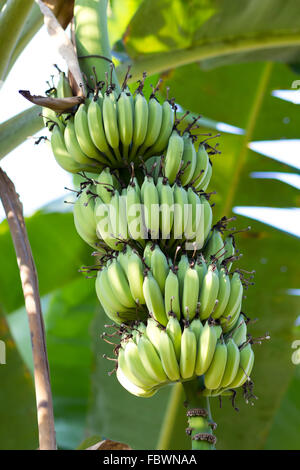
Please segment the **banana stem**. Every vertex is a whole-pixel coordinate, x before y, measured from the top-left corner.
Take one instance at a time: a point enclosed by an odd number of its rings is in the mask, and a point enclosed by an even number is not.
[[[98,80],[105,80],[105,72],[110,78],[111,70],[111,51],[108,34],[107,23],[107,0],[75,0],[74,9],[76,44],[79,61],[82,72],[86,75],[89,85],[94,86],[90,78],[93,73],[94,66]],[[120,88],[114,68],[112,74],[112,80],[119,92]]]
[[[188,421],[188,427],[186,431],[191,437],[192,443],[192,450],[214,450],[216,441],[213,431],[216,426],[211,417],[209,398],[201,395],[200,381],[196,379],[193,381],[183,383],[186,396],[187,415]]]

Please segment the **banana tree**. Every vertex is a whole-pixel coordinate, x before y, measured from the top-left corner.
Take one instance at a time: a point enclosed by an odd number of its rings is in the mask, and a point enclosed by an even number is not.
[[[214,171],[208,190],[214,190],[214,224],[224,215],[229,219],[236,213],[250,214],[246,207],[263,207],[293,210],[299,205],[295,188],[280,181],[277,176],[289,174],[285,164],[260,155],[250,149],[251,141],[298,139],[297,105],[276,98],[273,92],[282,88],[289,89],[297,78],[297,60],[300,43],[297,1],[271,0],[264,3],[253,0],[242,2],[225,0],[221,2],[151,1],[47,1],[41,2],[8,0],[0,3],[0,80],[9,80],[9,72],[25,47],[42,25],[44,15],[50,32],[54,23],[57,37],[65,37],[59,27],[66,28],[71,21],[71,52],[63,50],[62,42],[57,42],[71,72],[72,95],[81,96],[94,86],[93,79],[116,84],[116,88],[140,95],[136,80],[141,80],[147,101],[154,92],[150,85],[158,83],[157,96],[160,103],[171,101],[176,107],[179,131],[189,126],[193,135],[198,133],[211,134],[224,128],[218,147],[206,141]],[[60,213],[50,205],[26,220],[29,238],[37,267],[46,332],[57,439],[61,448],[76,448],[85,435],[94,436],[89,445],[105,436],[138,449],[189,449],[192,438],[184,432],[187,425],[184,390],[189,402],[189,410],[202,408],[202,415],[187,414],[189,434],[212,436],[212,416],[219,426],[215,432],[219,449],[299,448],[297,413],[287,413],[297,408],[299,391],[298,366],[291,360],[293,340],[298,338],[296,297],[290,294],[297,288],[297,237],[278,229],[279,223],[274,219],[271,226],[241,215],[236,222],[236,232],[251,224],[251,231],[240,231],[237,244],[244,256],[240,262],[242,268],[256,271],[255,283],[243,303],[243,311],[260,320],[250,328],[253,338],[269,333],[272,340],[255,349],[255,365],[251,377],[255,385],[255,395],[259,397],[252,408],[241,398],[233,405],[224,395],[221,408],[217,398],[211,397],[209,409],[207,398],[195,399],[200,384],[194,381],[162,388],[151,398],[136,398],[123,389],[115,378],[107,375],[108,368],[102,356],[111,356],[111,345],[98,339],[108,320],[95,295],[93,284],[76,271],[79,267],[90,265],[90,248],[76,235],[71,213]],[[22,290],[7,223],[1,223],[0,241],[4,256],[4,268],[0,274],[2,338],[7,345],[7,365],[0,366],[1,382],[9,384],[2,391],[1,408],[11,426],[0,439],[2,448],[34,448],[38,447],[33,375],[36,368],[32,363]],[[36,105],[0,125],[0,156],[9,158],[9,152],[44,126],[40,108],[50,101],[37,101]],[[16,393],[22,393],[22,401],[11,394],[12,363],[18,366]],[[192,440],[194,448],[214,446],[215,439]],[[76,72],[82,74],[85,90],[76,81]],[[22,424],[25,409],[30,422]],[[277,175],[276,179],[261,179],[269,174]],[[83,182],[82,176],[74,182],[76,187]],[[260,172],[260,179],[251,176]],[[200,112],[204,116],[197,121]]]

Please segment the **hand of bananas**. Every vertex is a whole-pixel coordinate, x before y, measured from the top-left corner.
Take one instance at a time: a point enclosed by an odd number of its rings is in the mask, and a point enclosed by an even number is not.
[[[113,349],[117,359],[116,373],[119,381],[131,394],[146,397],[152,396],[160,387],[176,381],[186,382],[201,376],[203,395],[212,396],[230,394],[232,390],[243,385],[247,388],[254,360],[250,337],[241,308],[244,284],[248,282],[239,270],[230,273],[232,262],[237,259],[233,235],[223,236],[227,218],[212,226],[212,209],[206,191],[212,175],[212,166],[205,140],[195,149],[196,137],[191,131],[196,120],[181,132],[179,128],[174,100],[165,100],[161,105],[155,95],[159,87],[154,88],[148,101],[143,93],[145,75],[132,95],[127,84],[128,73],[118,94],[113,83],[95,81],[95,89],[78,108],[59,115],[45,107],[43,114],[45,121],[52,133],[51,144],[54,155],[60,166],[71,173],[86,172],[74,208],[74,220],[76,229],[85,242],[97,249],[102,258],[96,281],[96,292],[106,314],[115,324],[115,335],[121,335],[121,342]],[[57,87],[51,90],[52,95],[59,97],[71,96],[72,92],[65,76],[62,72]]]

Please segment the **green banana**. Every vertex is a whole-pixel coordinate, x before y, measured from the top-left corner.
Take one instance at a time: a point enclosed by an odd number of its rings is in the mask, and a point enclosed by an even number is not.
[[[103,157],[95,146],[91,138],[89,131],[87,112],[85,102],[79,106],[79,107],[74,117],[74,122],[75,130],[78,142],[80,147],[84,154],[85,154],[89,157],[99,161],[103,163]]]
[[[170,311],[174,313],[179,321],[180,320],[181,314],[180,300],[179,285],[179,281],[177,276],[175,270],[169,269],[168,275],[167,275],[165,283],[164,299],[165,305],[165,313],[168,315]]]
[[[144,270],[142,262],[139,256],[133,251],[128,257],[127,270],[127,275],[130,288],[133,299],[140,305],[145,305],[146,302],[143,291],[144,275]]]
[[[223,266],[219,271],[219,288],[217,296],[218,303],[212,315],[213,318],[216,319],[220,318],[222,316],[225,309],[227,305],[230,295],[230,280],[225,268]]]
[[[142,202],[143,204],[144,218],[146,229],[150,235],[150,239],[158,239],[159,235],[159,195],[155,184],[152,177],[146,176],[141,189]]]
[[[200,319],[203,320],[207,319],[213,313],[215,306],[217,298],[219,287],[219,278],[218,271],[215,265],[211,263],[208,267],[207,272],[204,277],[199,297],[200,307]]]
[[[188,134],[184,134],[183,137],[184,143],[184,147],[182,157],[182,171],[180,175],[180,179],[182,186],[186,186],[188,184],[192,181],[195,170],[197,160],[197,156],[195,148],[194,149],[193,138]]]
[[[166,382],[168,380],[166,375],[163,369],[160,358],[150,340],[146,338],[145,335],[141,335],[137,345],[140,358],[145,369],[149,376],[158,383]]]
[[[136,306],[135,302],[132,296],[126,275],[124,272],[122,267],[118,261],[115,258],[108,267],[107,272],[108,278],[110,282],[111,288],[114,294],[114,297],[118,299],[125,307],[130,308],[135,308]]]
[[[208,320],[204,326],[200,334],[198,345],[198,349],[196,361],[196,365],[195,369],[198,376],[205,374],[209,367],[213,358],[217,342],[217,336],[216,327],[209,324]]]
[[[126,160],[128,156],[128,151],[132,141],[133,135],[133,119],[132,98],[131,94],[129,95],[126,91],[122,91],[119,97],[117,102],[118,116],[118,124],[120,140],[122,144],[122,157]]]
[[[144,280],[143,287],[143,291],[146,304],[149,311],[153,316],[157,322],[166,327],[168,320],[167,316],[165,312],[164,301],[160,288],[157,282],[153,276],[150,271],[146,275]]]
[[[183,331],[181,339],[180,365],[180,374],[183,379],[190,379],[194,375],[195,371],[196,356],[197,348],[196,337],[194,333],[190,327],[186,326]]]
[[[167,149],[165,159],[164,173],[166,178],[168,178],[170,184],[173,184],[175,180],[180,169],[184,148],[184,139],[179,135],[177,131],[173,131],[169,140]]]
[[[165,286],[167,275],[168,277],[169,269],[168,260],[158,245],[155,245],[151,259],[151,270],[161,290],[162,294],[164,294],[165,290]]]
[[[142,145],[138,151],[139,155],[143,155],[147,149],[153,145],[157,140],[160,133],[162,121],[163,112],[162,107],[155,97],[150,97],[148,105],[148,118],[147,131],[145,139]]]
[[[117,165],[117,161],[112,152],[107,142],[103,123],[103,119],[101,106],[104,98],[100,99],[99,96],[91,100],[88,106],[87,112],[88,126],[91,139],[93,143],[96,147],[106,158],[107,163],[115,166]]]
[[[134,122],[132,142],[132,146],[130,152],[130,159],[133,160],[136,156],[137,152],[139,148],[144,142],[147,134],[148,120],[148,103],[142,93],[137,93],[134,102]]]
[[[145,157],[149,157],[155,155],[160,155],[167,147],[174,123],[174,110],[172,105],[167,101],[165,101],[162,106],[162,120],[160,132],[158,137],[154,144],[149,148],[145,154]]]
[[[178,319],[173,313],[169,313],[168,316],[168,322],[166,327],[166,331],[170,338],[173,344],[174,349],[177,360],[179,362],[181,350],[181,342],[182,332],[180,324]]]
[[[182,308],[183,316],[190,322],[195,316],[197,312],[198,305],[199,289],[199,279],[197,271],[194,267],[190,266],[185,273],[183,285],[182,304]]]
[[[241,349],[240,352],[240,357],[239,368],[237,373],[234,379],[227,388],[236,388],[241,386],[247,381],[249,376],[250,376],[253,366],[254,362],[254,354],[250,344],[248,344],[248,345]]]
[[[168,378],[172,381],[176,381],[180,379],[180,371],[172,341],[168,334],[165,330],[161,330],[159,340],[159,353],[163,368]]]
[[[204,383],[206,388],[210,390],[215,390],[219,388],[221,384],[224,373],[226,368],[227,356],[227,348],[225,343],[219,341],[216,346],[213,358],[209,367],[204,376]]]
[[[240,360],[240,353],[238,347],[232,338],[229,338],[226,344],[227,350],[227,360],[225,369],[220,385],[221,388],[225,388],[230,385],[236,376],[238,371]]]

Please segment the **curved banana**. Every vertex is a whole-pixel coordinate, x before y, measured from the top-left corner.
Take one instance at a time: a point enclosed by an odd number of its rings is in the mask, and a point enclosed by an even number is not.
[[[216,327],[209,324],[208,320],[200,333],[196,363],[195,371],[198,376],[205,374],[209,367],[213,358],[217,342],[217,336]]]
[[[219,271],[219,288],[217,296],[218,303],[212,315],[213,318],[216,319],[220,318],[223,314],[228,302],[230,295],[230,280],[225,268],[223,266]]]
[[[207,272],[204,277],[199,297],[200,307],[199,311],[201,320],[207,319],[213,313],[215,306],[217,298],[219,287],[219,278],[218,271],[215,265],[211,263],[208,267]]]
[[[199,289],[199,279],[197,271],[194,267],[190,266],[185,273],[183,286],[182,303],[182,308],[183,316],[190,322],[195,316],[197,312],[198,305]]]
[[[221,384],[223,376],[225,371],[227,359],[227,348],[225,343],[219,341],[216,346],[213,358],[209,367],[204,376],[204,383],[206,388],[211,390],[215,390],[219,388]]]
[[[193,376],[195,372],[195,368],[197,347],[195,334],[189,326],[184,328],[181,339],[180,365],[180,374],[183,379],[189,379]]]
[[[176,317],[171,313],[169,313],[167,326],[166,327],[166,331],[170,338],[173,344],[174,349],[177,360],[179,362],[181,351],[181,344],[182,332],[180,324],[178,318]]]
[[[150,157],[154,155],[160,155],[167,147],[174,123],[174,109],[172,105],[171,105],[169,101],[165,101],[162,106],[162,120],[160,132],[158,137],[152,147],[149,148],[145,154],[145,157]]]
[[[179,179],[180,179],[182,185],[185,186],[191,182],[194,174],[197,161],[197,156],[196,151],[194,147],[193,138],[188,134],[184,134],[183,137],[184,143],[184,147],[182,157],[182,172]]]
[[[168,378],[172,381],[176,381],[180,379],[180,371],[172,341],[166,331],[162,330],[160,333],[159,342],[159,353],[163,368]]]
[[[182,159],[184,148],[184,139],[179,135],[177,131],[173,131],[169,139],[165,159],[164,174],[166,178],[168,178],[170,184],[174,183],[181,166]]]
[[[153,276],[150,271],[146,275],[144,280],[143,287],[143,291],[146,304],[149,311],[153,316],[157,322],[164,326],[166,326],[168,322],[167,316],[165,312],[164,301],[160,288],[157,282]]]
[[[179,286],[179,282],[178,278],[174,269],[169,269],[169,271],[165,281],[164,299],[165,305],[165,312],[168,316],[169,312],[171,312],[175,314],[178,320],[180,320],[181,314],[180,299]]]

